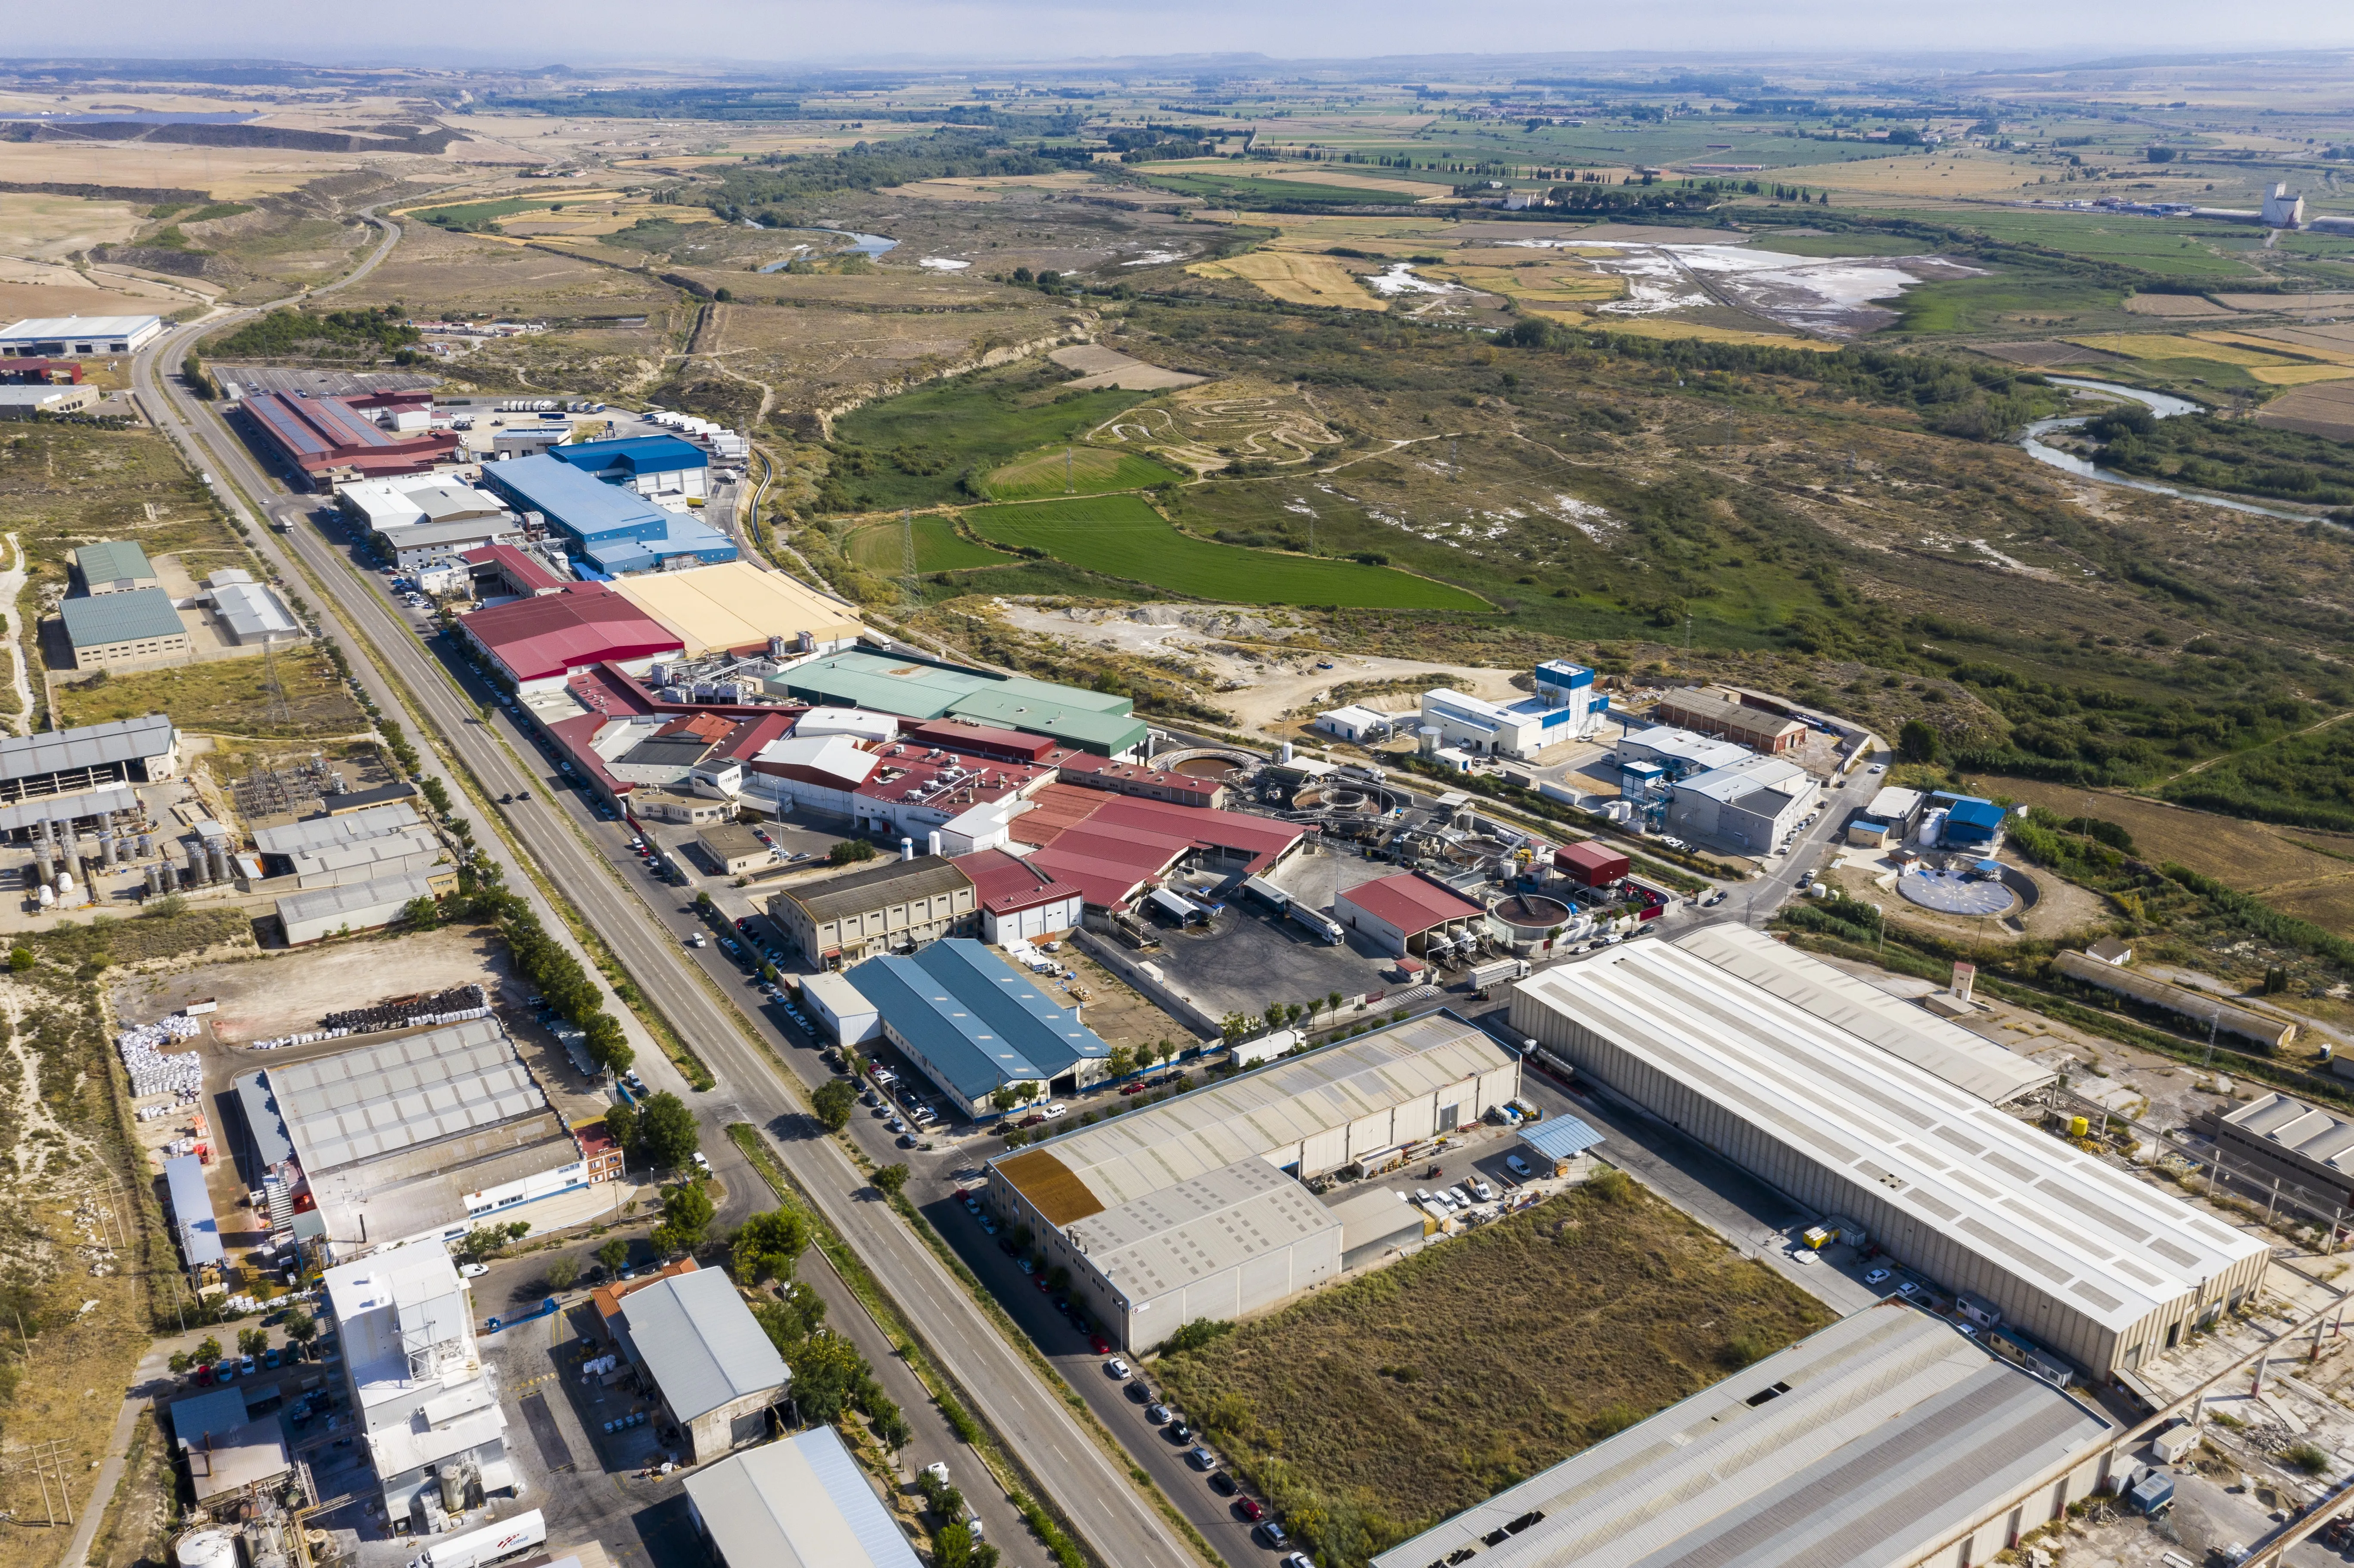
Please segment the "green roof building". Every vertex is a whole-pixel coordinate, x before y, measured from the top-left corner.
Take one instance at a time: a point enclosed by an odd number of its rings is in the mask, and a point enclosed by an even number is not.
[[[158,587],[156,575],[141,546],[134,542],[109,540],[80,547],[74,552],[73,559],[86,595],[101,596]]]
[[[1002,676],[907,654],[887,654],[858,648],[792,668],[764,683],[772,694],[822,705],[860,708],[928,721],[949,717],[1044,736],[1061,745],[1109,757],[1123,757],[1143,745],[1149,726],[1134,715],[1130,698],[1017,676]]]
[[[168,594],[160,588],[149,587],[96,596],[68,598],[58,607],[77,669],[101,669],[188,658],[193,642]]]

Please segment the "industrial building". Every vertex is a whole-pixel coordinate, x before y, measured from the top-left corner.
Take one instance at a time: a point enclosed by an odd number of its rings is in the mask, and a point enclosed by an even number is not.
[[[1778,755],[1801,742],[1808,726],[1786,714],[1747,703],[1734,694],[1698,688],[1670,690],[1654,706],[1651,716],[1656,725],[1675,726],[1736,743],[1753,751]]]
[[[2072,949],[2056,954],[2053,967],[2072,980],[2157,1007],[2225,1034],[2250,1040],[2268,1051],[2283,1049],[2295,1040],[2298,1026],[2287,1017],[2235,1003],[2206,991],[2179,986],[2116,962],[2105,961]]]
[[[494,543],[464,552],[458,559],[469,577],[472,596],[488,606],[510,599],[533,598],[562,591],[568,579],[555,575],[539,560],[521,548],[509,544]]]
[[[165,590],[153,587],[101,595],[67,598],[58,606],[76,670],[111,670],[186,661],[194,652],[191,637]]]
[[[523,524],[497,497],[455,478],[435,474],[399,479],[365,481],[343,486],[337,496],[338,506],[354,523],[373,535],[398,570],[408,574],[457,564],[471,551],[523,537]]]
[[[1114,760],[1088,752],[1062,752],[1055,757],[1061,781],[1081,787],[1208,810],[1221,809],[1233,792],[1222,779],[1200,777],[1166,768]],[[911,733],[917,737],[947,726],[925,726]]]
[[[1856,1221],[1888,1255],[1951,1290],[1982,1298],[2003,1323],[2100,1377],[2130,1372],[2256,1291],[2269,1258],[2264,1245],[2003,1113],[1991,1102],[2004,1088],[1999,1046],[1914,1025],[1848,988],[1816,984],[1820,965],[1788,965],[1722,925],[1669,942],[1636,943],[1540,973],[1514,988],[1511,1026],[1543,1052],[1694,1138],[1818,1213]]]
[[[1372,1558],[1373,1568],[1687,1568],[1701,1563],[1761,1568],[1862,1568],[1986,1563],[2108,1482],[2115,1428],[2094,1407],[1993,1354],[1949,1325],[1909,1305],[1890,1301],[1856,1313]]]
[[[167,715],[151,715],[24,736],[0,736],[0,802],[94,789],[108,784],[164,783],[178,777],[178,735]]]
[[[609,661],[640,675],[657,659],[683,652],[682,639],[628,599],[603,584],[578,582],[563,585],[558,591],[480,609],[458,619],[456,625],[505,682],[523,693],[559,689],[576,671]]]
[[[769,916],[811,962],[822,968],[841,968],[877,952],[909,949],[950,936],[970,936],[979,930],[972,882],[950,860],[938,855],[926,855],[850,872],[775,894],[768,903]]]
[[[673,559],[710,564],[735,561],[738,552],[731,539],[687,513],[663,507],[620,485],[606,484],[554,456],[542,454],[483,465],[480,483],[527,518],[535,514],[566,539],[567,551],[581,564],[603,577],[662,569]]]
[[[440,897],[457,891],[458,880],[453,867],[436,871],[395,873],[355,883],[344,883],[285,894],[278,898],[274,911],[288,946],[302,946],[332,937],[381,928],[399,921],[419,897]]]
[[[927,721],[954,716],[983,725],[1045,736],[1072,748],[1120,758],[1139,751],[1147,738],[1148,726],[1134,715],[1131,698],[1031,679],[968,669],[911,653],[854,649],[794,667],[767,680],[773,694],[814,705],[858,708]]]
[[[833,1426],[821,1425],[737,1455],[689,1476],[684,1482],[690,1517],[718,1568],[921,1568],[918,1556]]]
[[[878,1008],[844,975],[832,971],[822,971],[800,978],[799,990],[803,1005],[828,1028],[836,1042],[847,1045],[860,1044],[882,1037],[881,1016]]]
[[[1622,735],[1614,751],[1622,769],[1647,764],[1658,767],[1664,780],[1671,782],[1739,763],[1753,754],[1744,745],[1660,724]]]
[[[355,1423],[367,1448],[387,1519],[422,1535],[443,1528],[450,1515],[482,1505],[484,1494],[513,1490],[516,1481],[504,1445],[507,1422],[495,1387],[484,1378],[469,1291],[442,1244],[430,1240],[386,1249],[325,1271],[321,1288],[340,1340],[342,1372]]]
[[[83,596],[94,597],[160,587],[157,577],[143,548],[134,542],[108,540],[80,547],[71,556]]]
[[[263,646],[301,641],[306,633],[271,587],[256,581],[251,574],[240,568],[225,568],[206,578],[196,602],[211,607],[220,630],[237,646]]]
[[[1449,955],[1467,937],[1474,943],[1485,938],[1490,927],[1487,910],[1435,878],[1420,872],[1408,872],[1348,887],[1335,895],[1331,914],[1343,927],[1361,932],[1386,952],[1398,956]]]
[[[958,858],[953,863],[973,884],[975,902],[980,913],[982,938],[991,945],[1002,945],[1010,940],[1038,940],[1076,929],[1082,924],[1086,896],[1076,885],[1062,881],[1027,859],[993,849]]]
[[[626,1297],[620,1306],[620,1339],[631,1361],[644,1370],[660,1394],[665,1417],[681,1434],[686,1464],[703,1465],[769,1435],[769,1412],[788,1393],[791,1373],[725,1271],[699,1269],[663,1278]]]
[[[2261,1178],[2276,1178],[2344,1210],[2354,1210],[2354,1121],[2278,1092],[2267,1092],[2226,1112],[2219,1107],[2209,1111],[2196,1122],[2233,1165],[2244,1169],[2252,1166]]]
[[[187,1469],[193,1496],[201,1507],[216,1499],[231,1499],[253,1488],[265,1488],[290,1473],[293,1467],[275,1410],[258,1418],[249,1412],[249,1386],[242,1383],[177,1399],[167,1407],[174,1444]]]
[[[1101,1075],[1109,1047],[1080,1021],[1076,1010],[1060,1007],[990,950],[973,940],[950,937],[908,957],[886,956],[871,959],[847,970],[845,977],[877,1012],[881,1033],[970,1116],[982,1119],[1001,1114],[990,1097],[1000,1089],[1027,1085],[1038,1097],[1074,1094]]]
[[[550,448],[547,455],[600,482],[621,487],[650,499],[668,496],[702,498],[707,494],[708,457],[701,449],[674,436],[651,436],[563,444]]]
[[[624,578],[615,589],[679,637],[684,656],[690,659],[727,652],[832,652],[855,644],[864,628],[856,609],[785,575],[742,560],[718,565],[672,570]]]
[[[260,391],[237,404],[264,453],[275,459],[284,470],[314,488],[328,488],[341,482],[425,472],[457,461],[461,438],[453,430],[433,430],[426,421],[395,419],[409,428],[387,429],[369,416],[372,409],[412,410],[412,396],[397,394],[354,397],[311,397]]]
[[[2003,808],[1981,798],[1967,797],[1946,791],[1933,791],[1926,796],[1920,837],[1923,846],[1990,854],[1999,845],[2007,813]]]
[[[1631,857],[1591,839],[1557,847],[1553,858],[1554,869],[1570,881],[1589,888],[1603,888],[1627,878],[1632,872]]]
[[[164,324],[160,315],[143,315],[34,318],[19,320],[0,330],[0,358],[31,357],[63,358],[95,355],[121,355],[135,353],[163,333]]]
[[[1033,847],[1027,862],[1055,880],[1078,888],[1086,906],[1107,910],[1123,907],[1181,867],[1198,866],[1225,874],[1267,875],[1286,862],[1306,840],[1301,826],[1275,819],[1115,795],[1057,783],[1038,791],[1009,823],[1008,837]]]
[[[705,862],[720,875],[735,876],[770,861],[770,848],[751,830],[734,823],[719,823],[701,828],[695,836],[698,849]]]
[[[1820,795],[1820,782],[1794,762],[1780,757],[1760,754],[1670,785],[1664,822],[1672,831],[1712,846],[1752,856],[1771,853],[1796,830]]]
[[[1363,1203],[1363,1192],[1329,1206],[1300,1183],[1352,1165],[1378,1171],[1429,1139],[1473,1122],[1519,1092],[1519,1062],[1475,1026],[1442,1011],[1268,1065],[990,1161],[985,1191],[1001,1219],[1031,1227],[1050,1266],[1070,1269],[1073,1297],[1127,1349],[1147,1351],[1194,1319],[1235,1319],[1272,1308],[1398,1245],[1397,1200]]]
[[[1887,785],[1877,790],[1861,813],[1848,824],[1846,838],[1850,843],[1865,847],[1901,845],[1913,832],[1921,818],[1926,798],[1921,791]]]
[[[38,415],[61,415],[77,413],[100,402],[101,393],[96,387],[86,385],[63,386],[29,384],[0,386],[0,418],[23,419]]]
[[[226,1257],[217,1218],[205,1180],[204,1160],[194,1152],[166,1158],[163,1167],[172,1228],[181,1250],[184,1265],[191,1273],[222,1264]]]
[[[516,1218],[533,1201],[587,1186],[586,1162],[578,1146],[494,1018],[486,1016],[249,1073],[237,1079],[237,1090],[266,1185],[274,1179],[288,1193],[296,1236],[322,1236],[336,1254],[414,1241],[457,1240],[477,1223]]]
[[[1534,695],[1509,703],[1496,703],[1442,687],[1425,693],[1421,700],[1420,732],[1426,747],[1450,747],[1474,755],[1541,761],[1554,747],[1586,736],[1608,705],[1608,698],[1593,691],[1594,672],[1564,661],[1548,661],[1533,667]]]
[[[1367,745],[1391,738],[1396,725],[1391,716],[1362,705],[1347,705],[1341,707],[1319,713],[1314,719],[1314,727],[1344,741],[1361,745]]]

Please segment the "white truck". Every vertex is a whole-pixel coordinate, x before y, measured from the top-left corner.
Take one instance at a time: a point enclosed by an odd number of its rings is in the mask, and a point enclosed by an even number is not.
[[[436,1542],[408,1563],[408,1568],[479,1568],[546,1542],[547,1535],[542,1512],[536,1509],[510,1519]]]
[[[1526,959],[1518,958],[1503,958],[1473,967],[1469,972],[1468,978],[1473,991],[1483,991],[1494,985],[1524,978],[1531,972],[1531,966]]]

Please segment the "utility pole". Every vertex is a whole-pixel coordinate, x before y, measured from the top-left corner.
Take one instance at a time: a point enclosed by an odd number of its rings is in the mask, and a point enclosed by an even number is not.
[[[1066,495],[1075,493],[1075,455],[1073,447],[1066,446]]]
[[[921,608],[921,593],[917,568],[916,538],[913,531],[911,508],[903,508],[903,577],[902,587],[907,612],[911,615]]]

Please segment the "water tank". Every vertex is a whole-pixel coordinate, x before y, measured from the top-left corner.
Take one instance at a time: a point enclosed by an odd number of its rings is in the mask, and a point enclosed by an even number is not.
[[[215,1528],[193,1531],[180,1538],[173,1550],[177,1568],[237,1568],[236,1537],[232,1531]]]
[[[208,847],[209,868],[214,881],[228,883],[231,876],[229,853],[226,843],[215,842]]]
[[[139,835],[137,852],[140,856],[143,858],[152,856],[154,853],[154,834],[143,833]]]
[[[117,839],[111,832],[100,833],[98,841],[101,862],[106,867],[111,868],[118,863],[118,851]]]
[[[43,885],[37,890],[37,901],[45,910],[55,903],[55,895],[49,886]]]
[[[71,892],[75,885],[75,879],[70,872],[60,870],[57,879],[57,887],[60,895]]]
[[[1438,726],[1426,726],[1418,729],[1419,753],[1426,758],[1433,758],[1439,747],[1442,733]]]
[[[177,892],[181,885],[180,870],[176,863],[166,860],[159,863],[164,890],[166,894]]]
[[[144,867],[144,884],[146,893],[151,896],[158,895],[163,891],[161,867],[152,862]]]
[[[192,842],[187,846],[186,858],[186,882],[192,887],[205,886],[208,881],[203,847],[200,842]]]

